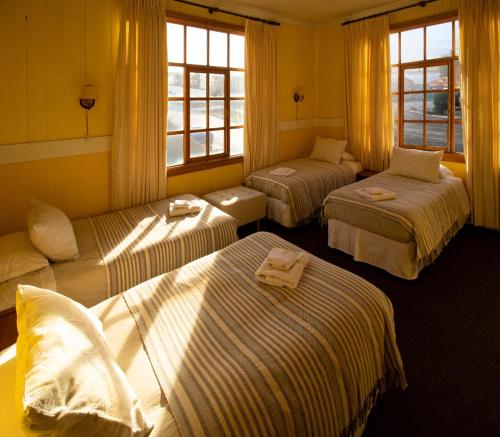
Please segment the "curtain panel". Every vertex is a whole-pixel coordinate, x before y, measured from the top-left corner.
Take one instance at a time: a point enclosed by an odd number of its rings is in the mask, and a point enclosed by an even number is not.
[[[278,126],[277,121],[278,103],[277,70],[277,27],[254,21],[246,20],[245,31],[245,103],[244,170],[245,176],[251,172],[276,163],[278,159]]]
[[[472,221],[476,225],[500,230],[499,202],[500,159],[500,2],[496,0],[461,0],[459,6],[460,46],[461,80],[464,137],[468,190],[472,208]]]
[[[345,63],[346,85],[346,103],[348,148],[352,154],[358,158],[364,166],[370,169],[380,171],[388,167],[392,148],[394,144],[393,129],[393,114],[391,88],[390,55],[389,40],[389,26],[387,16],[382,16],[345,26]]]
[[[115,85],[115,111],[111,155],[111,206],[114,210],[130,207],[164,198],[166,194],[166,175],[165,112],[166,88],[165,73],[166,69],[165,0],[122,0],[120,28]]]

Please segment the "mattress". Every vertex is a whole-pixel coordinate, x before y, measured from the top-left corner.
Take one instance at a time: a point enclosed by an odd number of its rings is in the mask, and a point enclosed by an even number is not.
[[[283,162],[277,165],[256,171],[248,176],[245,181],[245,186],[263,192],[270,198],[274,198],[289,206],[291,213],[292,222],[289,227],[299,226],[307,223],[319,216],[323,200],[330,191],[356,181],[356,170],[360,171],[361,165],[354,161],[343,161],[338,165],[327,162],[304,158]],[[284,177],[273,175],[269,172],[278,167],[287,167],[295,170],[294,174]]]
[[[225,420],[216,412],[223,412],[230,435],[266,435],[360,435],[371,407],[386,389],[406,386],[400,355],[396,344],[392,306],[388,298],[378,289],[360,277],[312,256],[298,288],[292,291],[257,283],[253,273],[272,247],[298,248],[272,234],[258,233],[174,271],[154,278],[118,296],[111,297],[92,309],[102,321],[111,351],[137,394],[148,418],[154,423],[153,436],[221,435],[219,425]],[[15,350],[11,348],[0,355],[0,380],[4,389],[0,401],[0,421],[5,435],[23,435],[13,413]],[[195,408],[188,413],[182,403],[191,401]],[[196,422],[207,424],[200,429]]]

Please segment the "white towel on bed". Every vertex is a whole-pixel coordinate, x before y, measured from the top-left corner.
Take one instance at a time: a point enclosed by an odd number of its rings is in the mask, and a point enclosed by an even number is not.
[[[296,171],[295,169],[286,167],[279,167],[270,171],[270,174],[277,176],[281,176],[286,177],[291,175],[295,173]]]
[[[272,267],[269,261],[269,254],[266,258],[256,272],[256,278],[257,280],[270,285],[285,287],[292,289],[296,288],[300,280],[304,270],[309,260],[309,255],[304,252],[298,252],[298,258],[288,271]]]
[[[297,261],[301,253],[296,251],[280,248],[273,248],[267,256],[267,260],[271,266],[271,267],[282,270],[289,270]]]
[[[178,199],[170,203],[169,208],[169,213],[171,217],[180,216],[195,213],[201,212],[201,207],[198,201],[194,200],[188,200]]]
[[[379,201],[395,199],[397,197],[395,193],[389,190],[381,188],[375,187],[366,187],[368,188],[359,189],[355,190],[356,194],[363,198],[367,200],[374,201]]]

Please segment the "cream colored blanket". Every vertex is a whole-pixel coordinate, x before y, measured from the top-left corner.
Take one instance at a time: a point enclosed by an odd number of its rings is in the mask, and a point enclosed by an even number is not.
[[[311,255],[297,290],[289,290],[259,283],[255,278],[255,272],[273,246],[294,250],[298,248],[272,234],[258,233],[174,271],[153,279],[130,290],[122,295],[135,319],[154,371],[183,436],[323,436],[350,436],[359,430],[378,397],[390,387],[406,387],[402,363],[396,342],[392,307],[388,298],[378,289],[361,278]]]
[[[416,179],[382,173],[331,192],[324,202],[323,216],[327,219],[332,218],[396,241],[407,243],[413,241],[417,242],[417,255],[420,268],[432,263],[447,243],[466,222],[470,212],[469,202],[463,183],[459,178],[451,177],[440,179],[439,183],[424,182]],[[355,191],[370,187],[378,187],[395,192],[397,198],[378,202],[374,202],[361,198]]]
[[[278,199],[290,207],[295,226],[304,224],[319,216],[323,200],[330,191],[355,181],[356,176],[350,165],[343,163],[336,165],[331,163],[305,158],[279,163],[281,164],[257,171],[248,176],[244,183],[248,187],[263,192],[268,196]],[[270,172],[282,166],[295,170],[293,174],[283,175],[275,175]]]

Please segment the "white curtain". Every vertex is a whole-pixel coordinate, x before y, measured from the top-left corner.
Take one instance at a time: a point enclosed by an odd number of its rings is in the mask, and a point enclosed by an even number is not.
[[[345,26],[346,108],[347,120],[348,148],[361,162],[364,166],[370,169],[380,171],[388,167],[392,148],[394,144],[393,131],[393,113],[392,104],[389,38],[389,26],[387,16],[382,16]]]
[[[499,186],[500,178],[500,0],[461,0],[459,6],[460,46],[461,80],[464,138],[468,189],[472,208],[472,220],[474,224],[500,230],[500,216],[499,212],[500,194]]]
[[[165,0],[121,0],[121,16],[116,76],[114,125],[111,156],[111,209],[120,209],[161,199],[166,196],[165,96],[166,98],[165,67],[166,63],[165,20]]]
[[[277,31],[276,26],[269,25],[247,19],[245,27],[245,116],[244,169],[245,176],[251,172],[276,163],[278,159],[278,129],[277,116],[278,106],[277,67]]]

